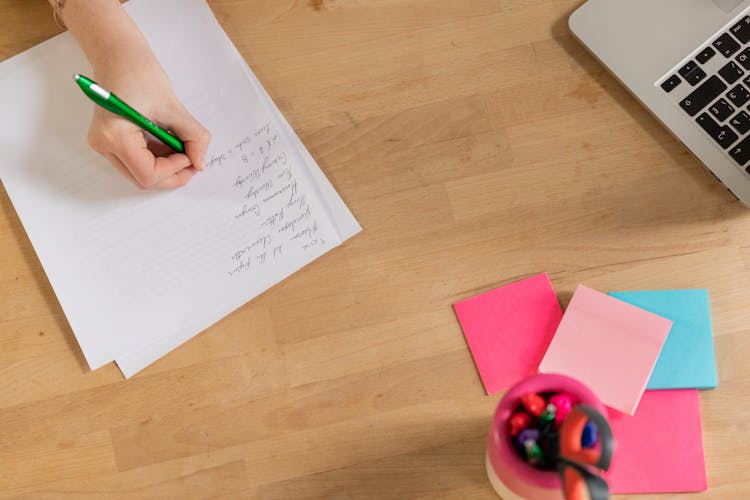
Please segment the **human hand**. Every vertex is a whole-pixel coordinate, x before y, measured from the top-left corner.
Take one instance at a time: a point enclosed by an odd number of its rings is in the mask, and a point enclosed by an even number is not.
[[[185,154],[174,153],[170,148],[146,134],[138,127],[124,118],[99,107],[95,108],[87,140],[92,148],[104,156],[124,175],[136,185],[145,189],[164,189],[183,186],[197,171],[205,169],[205,157],[211,135],[184,107],[175,95],[170,82],[143,35],[118,0],[50,0],[56,12],[79,43],[94,70],[94,79],[162,128],[172,131],[185,143]]]
[[[205,169],[205,157],[210,139],[210,134],[185,108],[175,95],[169,80],[161,67],[150,52],[145,54],[141,51],[133,51],[132,57],[119,58],[115,61],[109,60],[94,67],[95,79],[101,84],[161,127],[174,133],[185,143],[185,154],[176,153],[129,121],[100,107],[95,107],[88,135],[88,141],[91,147],[107,159],[127,178],[137,186],[144,189],[169,189],[185,185],[197,171]]]

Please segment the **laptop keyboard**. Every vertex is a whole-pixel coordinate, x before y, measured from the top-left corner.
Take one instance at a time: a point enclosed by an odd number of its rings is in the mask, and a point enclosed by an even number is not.
[[[719,32],[713,40],[698,48],[676,71],[667,75],[657,83],[679,106],[746,174],[750,176],[750,14]]]

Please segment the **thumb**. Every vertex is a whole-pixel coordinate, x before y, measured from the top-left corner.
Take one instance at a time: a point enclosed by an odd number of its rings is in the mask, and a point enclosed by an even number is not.
[[[204,170],[206,162],[205,159],[211,139],[211,133],[185,109],[180,106],[182,109],[176,114],[176,118],[171,121],[171,129],[184,143],[186,155],[197,170]]]

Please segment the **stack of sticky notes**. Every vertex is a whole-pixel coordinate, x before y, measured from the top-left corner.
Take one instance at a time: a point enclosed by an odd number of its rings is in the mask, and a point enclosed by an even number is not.
[[[668,290],[625,292],[609,292],[610,296],[671,320],[673,324],[647,385],[647,389],[678,389],[689,388],[708,389],[715,388],[718,384],[710,315],[708,291],[704,289],[691,289],[689,290]]]
[[[490,394],[506,389],[525,376],[536,373],[540,361],[555,332],[562,317],[562,311],[547,274],[541,274],[494,290],[455,304],[455,309],[486,390]]]
[[[698,390],[717,387],[717,379],[708,296],[705,289],[639,291],[602,293],[583,285],[578,286],[563,315],[547,274],[540,274],[456,303],[454,308],[488,394],[505,389],[526,376],[537,372],[565,374],[581,381],[594,391],[603,403],[610,408],[609,417],[616,440],[616,451],[607,477],[612,493],[650,493],[706,490],[706,482]],[[680,452],[675,454],[675,443],[680,443]]]

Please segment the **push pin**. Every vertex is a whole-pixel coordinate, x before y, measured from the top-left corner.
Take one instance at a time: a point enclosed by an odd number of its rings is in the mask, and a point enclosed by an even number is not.
[[[537,426],[542,433],[546,434],[554,429],[554,425],[556,413],[556,408],[554,404],[550,403],[546,407],[544,411],[540,414],[538,419]]]
[[[541,449],[538,444],[538,443],[532,440],[528,440],[524,443],[524,447],[527,461],[532,465],[536,465],[541,463],[543,456]]]
[[[517,441],[519,445],[525,448],[528,442],[531,441],[538,443],[540,438],[540,433],[538,429],[534,428],[527,428],[520,432],[518,436]]]
[[[534,416],[539,417],[545,409],[546,404],[544,400],[540,395],[533,393],[525,393],[520,398],[522,406],[530,413]]]
[[[524,429],[530,426],[532,418],[528,413],[522,412],[518,412],[513,414],[509,420],[509,432],[511,437],[515,437]]]
[[[550,403],[554,404],[556,408],[555,418],[555,422],[556,426],[560,426],[562,422],[571,410],[573,406],[573,402],[572,397],[566,394],[561,393],[553,395],[550,399]]]
[[[594,447],[598,439],[597,430],[596,426],[590,421],[585,424],[581,436],[581,446],[584,448],[590,448]]]

